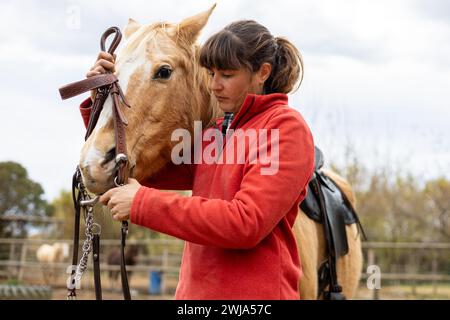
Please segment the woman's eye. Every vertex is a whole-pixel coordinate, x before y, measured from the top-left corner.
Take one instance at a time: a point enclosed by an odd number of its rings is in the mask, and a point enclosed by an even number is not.
[[[160,79],[165,80],[169,79],[172,73],[172,71],[169,66],[163,66],[156,72],[153,78],[154,79]]]

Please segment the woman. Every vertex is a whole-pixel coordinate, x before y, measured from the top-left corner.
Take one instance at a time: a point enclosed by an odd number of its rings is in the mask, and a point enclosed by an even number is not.
[[[210,78],[209,87],[226,117],[217,120],[218,126],[226,136],[221,150],[229,150],[238,129],[244,131],[270,131],[271,140],[245,146],[244,153],[245,160],[241,163],[204,163],[189,165],[181,180],[168,180],[168,175],[174,177],[173,173],[163,171],[142,185],[132,178],[127,185],[109,190],[99,200],[110,208],[115,220],[129,220],[133,223],[186,240],[176,299],[298,299],[301,267],[292,227],[297,216],[299,203],[305,198],[307,184],[313,172],[314,145],[310,130],[300,114],[287,106],[288,100],[287,94],[293,90],[303,72],[303,64],[299,51],[285,38],[274,38],[265,27],[253,21],[239,21],[231,24],[207,40],[201,51],[200,64],[209,70]],[[88,77],[114,69],[114,58],[106,53],[100,53],[98,61],[87,75]],[[192,189],[192,197],[183,197],[177,194],[154,189],[161,183],[174,189],[186,187]],[[274,165],[268,173],[266,163],[249,159],[254,155],[260,155],[263,148],[270,152]],[[179,174],[182,166],[168,165]],[[214,141],[203,142],[203,146],[220,142]]]

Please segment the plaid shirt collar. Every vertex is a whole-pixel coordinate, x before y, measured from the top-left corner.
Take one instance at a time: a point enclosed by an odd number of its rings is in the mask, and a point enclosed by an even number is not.
[[[225,136],[227,131],[231,124],[234,117],[234,113],[230,112],[225,112],[224,115],[224,119],[222,125],[222,134],[224,138]]]

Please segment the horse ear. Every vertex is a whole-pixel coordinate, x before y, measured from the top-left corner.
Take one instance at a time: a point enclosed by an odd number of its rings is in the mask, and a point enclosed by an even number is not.
[[[178,24],[178,36],[180,36],[186,40],[190,43],[194,43],[197,39],[201,31],[207,23],[209,18],[216,6],[215,3],[210,9],[206,11],[185,19]]]
[[[129,38],[133,33],[139,29],[141,25],[133,19],[129,18],[128,23],[124,30],[125,39]]]

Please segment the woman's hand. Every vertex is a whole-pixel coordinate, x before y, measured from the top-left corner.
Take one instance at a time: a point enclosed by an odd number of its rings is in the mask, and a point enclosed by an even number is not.
[[[116,55],[112,55],[107,52],[101,51],[98,55],[97,60],[94,65],[86,75],[87,78],[89,78],[96,75],[104,74],[108,72],[113,73],[115,72],[115,61]],[[91,93],[91,97],[93,101],[95,98],[96,90],[92,90]]]
[[[113,219],[119,221],[124,221],[129,220],[133,200],[141,185],[137,180],[129,178],[127,184],[123,186],[118,187],[111,189],[101,196],[99,200],[101,203],[109,208],[113,216]]]

